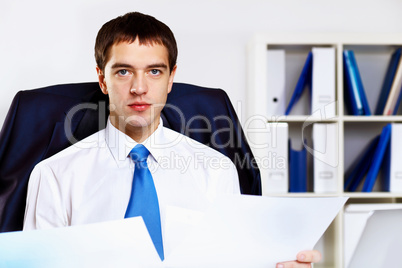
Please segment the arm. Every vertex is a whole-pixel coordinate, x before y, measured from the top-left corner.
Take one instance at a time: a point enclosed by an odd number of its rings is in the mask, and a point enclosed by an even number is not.
[[[60,193],[60,188],[55,177],[53,172],[47,167],[39,164],[34,168],[29,181],[23,230],[41,229],[45,229],[64,226],[68,226],[68,219],[66,211],[63,204],[62,197]]]
[[[293,261],[278,263],[276,267],[279,268],[286,268],[290,267],[294,268],[299,267],[301,268],[306,267],[311,267],[311,263],[315,263],[320,261],[321,259],[321,254],[319,251],[315,250],[310,250],[306,251],[302,251],[298,253],[295,261]]]

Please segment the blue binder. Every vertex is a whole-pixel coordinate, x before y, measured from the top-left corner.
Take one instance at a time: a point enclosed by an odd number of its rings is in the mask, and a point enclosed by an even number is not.
[[[344,77],[345,81],[344,86],[345,98],[345,102],[350,114],[355,115],[363,115],[364,113],[363,107],[358,89],[357,81],[354,75],[353,68],[353,64],[350,58],[350,51],[343,51],[344,65]]]
[[[391,166],[391,141],[389,141],[386,147],[382,164],[381,168],[383,176],[382,185],[381,183],[382,189],[382,191],[386,191],[389,192],[390,190],[391,176],[390,172]],[[392,126],[391,128],[391,135],[392,133]]]
[[[351,58],[353,63],[354,69],[353,67],[354,74],[356,77],[358,85],[359,94],[362,102],[364,113],[364,115],[371,115],[371,111],[369,107],[369,106],[364,89],[364,87],[361,78],[358,68],[358,67],[353,51],[351,51]]]
[[[305,148],[299,151],[291,149],[291,142],[289,139],[289,192],[307,192],[307,152]]]
[[[300,98],[304,90],[307,85],[311,85],[312,75],[312,52],[309,52],[303,68],[298,80],[297,84],[293,93],[290,101],[286,109],[285,114],[285,115],[289,115],[290,112],[292,108],[297,102]]]
[[[386,150],[390,142],[391,130],[391,124],[387,124],[383,129],[380,136],[377,147],[376,147],[371,165],[366,178],[362,191],[365,192],[371,192],[375,183],[380,168],[383,161]]]
[[[363,85],[358,68],[354,53],[352,50],[344,50],[343,54],[344,60],[345,86],[345,99],[346,105],[349,111],[353,115],[371,115],[371,113],[365,93]]]
[[[399,62],[401,58],[401,48],[398,48],[393,54],[389,63],[382,87],[379,99],[376,108],[375,114],[377,115],[381,115],[383,114],[387,99],[390,92],[391,88],[396,72]],[[395,109],[393,114],[395,115],[398,109],[398,107],[400,100],[401,95],[398,97],[398,101]]]
[[[401,91],[398,97],[394,110],[392,114],[395,115],[396,115],[397,112],[402,98],[402,91]]]
[[[359,186],[370,167],[372,162],[375,150],[378,144],[379,139],[379,135],[373,139],[368,146],[357,160],[346,173],[345,176],[344,190],[346,191],[355,192],[358,186]]]

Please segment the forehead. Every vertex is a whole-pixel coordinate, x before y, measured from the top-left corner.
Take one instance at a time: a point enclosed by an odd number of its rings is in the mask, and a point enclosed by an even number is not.
[[[125,41],[113,44],[109,51],[108,56],[108,60],[105,66],[118,62],[125,63],[133,65],[150,64],[162,63],[168,65],[168,51],[166,47],[162,45],[155,43],[148,43],[140,44],[138,38],[133,42],[125,42]]]

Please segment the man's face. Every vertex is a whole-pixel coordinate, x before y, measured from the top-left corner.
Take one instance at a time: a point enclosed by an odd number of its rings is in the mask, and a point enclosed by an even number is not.
[[[170,73],[168,58],[168,51],[164,46],[156,44],[152,45],[140,45],[137,38],[133,43],[121,42],[112,46],[109,52],[109,59],[105,67],[104,74],[98,67],[97,69],[100,85],[103,93],[109,95],[110,105],[110,120],[113,125],[130,136],[134,133],[141,134],[143,138],[141,140],[146,138],[158,127],[161,111],[166,101],[167,95],[171,90],[176,69],[176,65]]]

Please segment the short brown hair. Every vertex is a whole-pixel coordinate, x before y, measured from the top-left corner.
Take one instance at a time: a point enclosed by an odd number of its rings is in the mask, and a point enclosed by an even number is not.
[[[109,58],[108,52],[112,45],[122,42],[134,42],[138,37],[140,45],[147,44],[157,44],[165,46],[168,52],[169,68],[171,72],[176,64],[178,51],[175,38],[172,32],[168,26],[151,16],[136,12],[131,12],[121,16],[120,16],[104,24],[98,33],[95,45],[95,57],[97,65],[103,72],[106,64]]]

